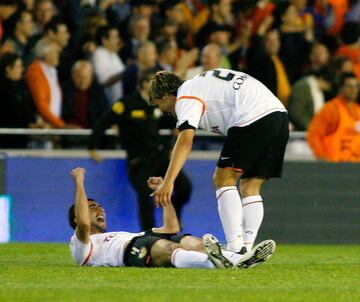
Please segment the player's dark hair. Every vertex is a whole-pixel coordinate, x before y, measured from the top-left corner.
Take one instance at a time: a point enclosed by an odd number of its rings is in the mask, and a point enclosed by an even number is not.
[[[76,226],[75,217],[75,204],[74,204],[69,208],[68,213],[68,220],[69,224],[71,227],[71,228],[75,230],[77,225]],[[95,203],[95,200],[91,198],[86,199],[89,201],[94,201]]]
[[[349,78],[356,78],[356,75],[353,73],[342,73],[339,78],[338,83],[338,84],[340,88],[344,85],[345,81]]]
[[[174,95],[176,96],[178,88],[185,82],[178,76],[175,73],[167,71],[159,71],[161,72],[157,72],[151,81],[150,91],[149,94],[150,98],[150,102],[155,99],[160,99],[166,95],[167,94]]]

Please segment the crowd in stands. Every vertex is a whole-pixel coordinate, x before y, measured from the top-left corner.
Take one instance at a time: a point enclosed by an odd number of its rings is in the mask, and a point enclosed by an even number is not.
[[[360,1],[348,0],[238,0],[72,0],[0,0],[0,128],[92,128],[97,118],[120,99],[136,91],[138,78],[143,71],[151,68],[174,71],[186,80],[203,71],[216,68],[227,68],[244,71],[264,83],[288,108],[292,130],[307,131],[313,118],[327,103],[335,98],[339,99],[344,87],[344,74],[352,75],[356,82],[355,102],[359,107],[360,53]],[[17,139],[13,136],[1,136],[0,148],[25,148],[28,143],[26,139]]]

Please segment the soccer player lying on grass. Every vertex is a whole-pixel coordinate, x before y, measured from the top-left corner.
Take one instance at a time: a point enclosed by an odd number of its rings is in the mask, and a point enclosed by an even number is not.
[[[188,235],[178,235],[179,225],[175,210],[171,204],[163,208],[163,226],[149,231],[139,233],[117,232],[106,232],[106,222],[104,209],[94,200],[87,198],[84,182],[85,178],[85,168],[76,168],[70,172],[75,185],[75,203],[69,210],[69,222],[75,232],[71,239],[70,248],[73,258],[78,265],[85,266],[113,266],[158,267],[195,268],[247,268],[252,267],[263,262],[271,256],[275,247],[272,241],[265,241],[257,246],[248,258],[244,259],[241,255],[227,251],[222,251],[216,238],[210,234],[204,235],[203,241],[199,238]],[[162,182],[162,178],[155,177],[148,180],[149,187],[156,189]]]

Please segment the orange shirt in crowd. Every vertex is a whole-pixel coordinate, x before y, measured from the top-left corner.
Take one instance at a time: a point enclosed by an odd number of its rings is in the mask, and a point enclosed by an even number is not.
[[[48,122],[53,126],[57,128],[62,128],[65,124],[63,120],[52,113],[50,109],[51,95],[51,90],[47,79],[40,65],[40,61],[36,60],[28,67],[25,77],[32,97],[37,110],[40,115]]]
[[[324,159],[336,162],[344,161],[351,162],[360,162],[360,104],[354,102],[348,103],[342,96],[338,96],[326,104],[313,118],[309,126],[307,136],[307,140],[315,156],[319,159]]]
[[[360,79],[360,48],[358,47],[356,48],[349,45],[343,45],[337,50],[336,55],[339,56],[344,56],[349,58],[352,60],[354,67],[353,73],[354,72],[358,79]]]
[[[334,10],[335,20],[334,24],[329,30],[329,34],[331,34],[335,35],[339,34],[342,27],[344,23],[345,15],[349,9],[348,0],[328,0],[328,1],[333,8]]]

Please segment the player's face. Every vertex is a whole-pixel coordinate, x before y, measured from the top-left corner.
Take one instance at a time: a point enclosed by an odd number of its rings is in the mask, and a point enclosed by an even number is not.
[[[154,99],[152,102],[152,104],[158,107],[162,112],[166,114],[170,114],[174,115],[175,113],[175,105],[176,97],[172,95],[166,94],[163,98],[159,99]]]
[[[106,219],[105,212],[102,206],[99,204],[93,201],[89,201],[89,210],[90,222],[92,226],[94,226],[98,229],[106,230]]]

